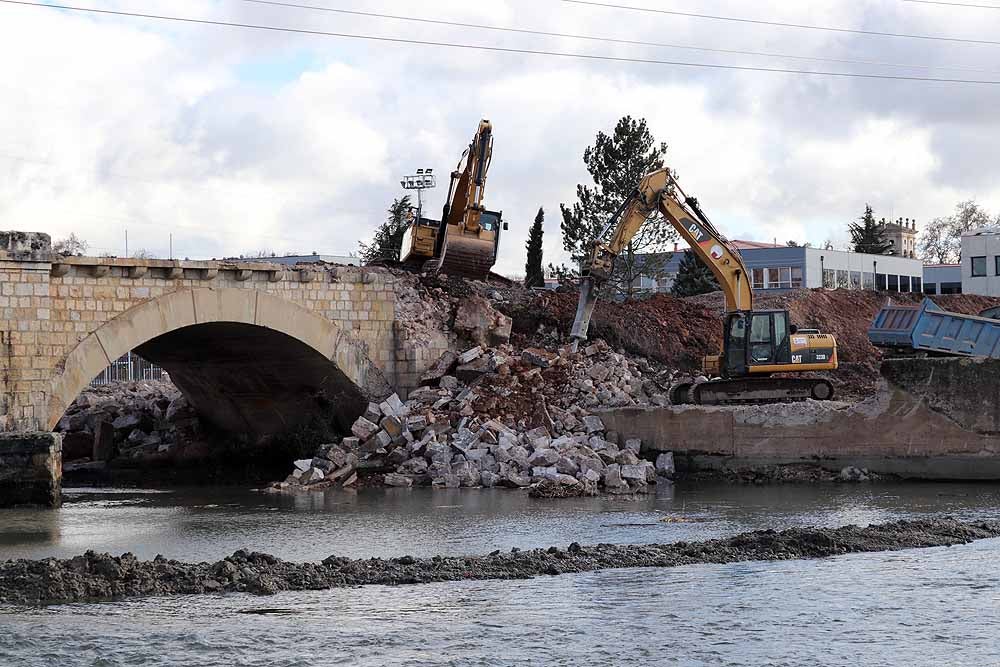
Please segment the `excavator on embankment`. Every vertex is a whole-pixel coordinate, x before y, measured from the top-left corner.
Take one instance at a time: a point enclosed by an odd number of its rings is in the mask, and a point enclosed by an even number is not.
[[[737,248],[718,231],[703,212],[695,199],[684,194],[668,168],[648,173],[597,237],[582,272],[578,307],[571,335],[575,345],[585,339],[600,290],[611,277],[616,259],[650,216],[662,215],[688,243],[699,258],[713,273],[724,293],[726,311],[723,317],[723,343],[719,354],[703,358],[703,372],[710,380],[701,383],[684,382],[671,387],[670,396],[672,403],[716,404],[776,402],[807,399],[826,400],[833,398],[833,385],[822,377],[788,377],[783,374],[835,370],[838,364],[835,338],[814,329],[798,329],[791,324],[787,310],[754,310],[751,278]],[[606,243],[601,241],[613,227],[613,233]]]
[[[482,119],[469,146],[463,153],[456,169],[452,173],[447,197],[440,222],[426,219],[414,220],[403,236],[400,260],[404,266],[427,273],[441,272],[476,279],[487,279],[496,261],[501,231],[508,227],[502,220],[502,212],[487,210],[484,205],[486,177],[491,162],[493,143],[492,125],[489,120]]]

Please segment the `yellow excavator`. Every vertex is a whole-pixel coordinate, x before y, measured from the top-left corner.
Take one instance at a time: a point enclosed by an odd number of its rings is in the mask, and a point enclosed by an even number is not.
[[[616,259],[648,218],[658,213],[672,225],[714,275],[724,293],[726,310],[723,319],[723,342],[720,354],[704,357],[703,372],[710,380],[701,383],[684,382],[671,387],[670,396],[672,403],[716,404],[777,402],[806,399],[827,400],[833,397],[833,387],[828,380],[818,377],[773,377],[778,374],[834,370],[838,367],[836,342],[833,336],[813,329],[798,329],[791,324],[787,310],[754,310],[750,276],[739,252],[711,223],[694,198],[685,195],[668,168],[647,173],[633,193],[622,205],[598,237],[583,267],[578,307],[571,335],[575,346],[585,340],[600,288],[611,276]],[[613,227],[613,232],[607,244],[601,241]]]
[[[414,220],[404,233],[400,260],[404,265],[430,273],[443,272],[447,274],[480,279],[486,279],[496,261],[501,230],[508,227],[502,220],[502,212],[487,210],[484,205],[486,176],[491,162],[493,142],[492,126],[489,120],[482,119],[471,143],[461,157],[456,170],[452,172],[448,194],[440,222],[426,219]]]

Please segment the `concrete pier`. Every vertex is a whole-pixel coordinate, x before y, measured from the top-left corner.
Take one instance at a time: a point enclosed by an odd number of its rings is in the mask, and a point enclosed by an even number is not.
[[[55,508],[61,506],[62,450],[62,435],[58,433],[37,432],[33,433],[0,433],[0,507],[9,507],[21,505],[35,505]]]

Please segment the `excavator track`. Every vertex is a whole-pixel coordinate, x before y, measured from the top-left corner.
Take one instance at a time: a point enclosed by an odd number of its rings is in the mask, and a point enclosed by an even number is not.
[[[830,382],[822,378],[769,378],[720,379],[699,383],[680,383],[671,388],[669,398],[673,404],[724,405],[745,404],[761,404],[791,402],[809,399],[818,400],[831,400],[834,395],[834,388]]]

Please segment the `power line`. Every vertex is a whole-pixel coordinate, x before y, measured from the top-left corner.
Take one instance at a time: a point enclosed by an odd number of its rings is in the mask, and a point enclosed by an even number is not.
[[[283,27],[213,20],[108,10],[16,0],[0,0],[0,3],[72,11],[167,21],[319,36],[337,37],[379,42],[442,47],[447,48],[527,55],[534,55],[596,61],[642,64],[649,64],[734,71],[747,71],[850,78],[968,84],[1000,85],[999,80],[984,80],[825,71],[805,70],[667,60],[634,58],[577,53],[421,40]]]
[[[932,35],[926,35],[877,31],[783,22],[696,13],[645,7],[640,7],[600,2],[592,0],[556,0],[564,3],[625,10],[637,12],[661,14],[693,18],[790,28],[876,36],[952,42],[989,45],[1000,45],[1000,41]]]
[[[586,35],[480,24],[410,16],[396,15],[303,4],[273,0],[236,0],[247,3],[326,12],[356,16],[414,22],[418,23],[551,37],[630,45],[691,50],[732,55],[745,55],[817,62],[825,62],[909,69],[934,69],[977,72],[987,74],[998,74],[995,70],[958,66],[893,63],[869,60],[840,59],[766,52],[717,48]]]
[[[901,0],[904,2],[908,2],[920,4],[936,5],[968,8],[989,9],[1000,9],[1000,6],[994,5],[987,5],[959,2],[948,2],[941,0]]]

